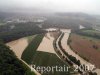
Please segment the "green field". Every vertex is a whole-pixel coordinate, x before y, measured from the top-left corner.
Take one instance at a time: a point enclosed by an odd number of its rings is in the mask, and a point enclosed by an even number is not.
[[[83,30],[83,32],[90,34],[90,33],[93,34],[100,34],[100,32],[96,30],[90,29],[92,30]]]
[[[28,43],[31,43],[32,41],[37,35],[34,35],[26,37],[28,39]]]
[[[68,65],[64,63],[61,59],[58,59],[60,58],[55,55],[56,54],[50,53],[45,52],[37,51],[34,56],[33,60],[33,64],[37,66],[46,66],[44,67],[51,66],[49,67],[56,66],[62,66],[63,68],[64,64],[67,68],[68,66]],[[73,75],[69,73],[72,71],[70,70],[72,69],[68,70],[68,72],[55,72],[57,71],[51,72],[46,72],[41,75]]]
[[[96,39],[100,39],[100,32],[96,30],[92,29],[82,29],[84,30],[79,30],[72,33],[78,34],[84,36],[91,37]]]
[[[87,39],[91,41],[100,42],[100,39],[99,39],[92,37],[81,35],[75,34],[77,35],[83,38],[83,39]]]
[[[32,37],[29,37],[32,41],[31,40],[31,42],[28,46],[24,51],[22,55],[22,59],[29,64],[33,64],[37,66],[45,66],[43,67],[51,66],[49,67],[58,66],[63,66],[61,67],[66,66],[67,67],[69,66],[58,57],[56,57],[58,56],[52,53],[43,52],[39,51],[36,51],[44,36],[43,34],[41,35],[36,35],[34,39],[33,37],[33,40],[32,39]],[[57,71],[52,72],[48,72],[41,74],[44,75],[67,75],[65,74],[69,75],[73,75],[69,72],[74,72],[72,71],[74,70],[70,69],[66,72],[55,72]]]
[[[41,35],[37,35],[31,42],[27,47],[22,54],[21,58],[26,62],[26,63],[31,64],[32,61],[35,53],[38,47],[42,40],[44,36],[44,34],[39,34]]]
[[[74,34],[79,35],[80,36],[84,38],[85,39],[89,39],[87,40],[93,41],[100,42],[100,32],[96,30],[92,29],[86,29],[84,30],[84,29],[77,32],[71,33]]]

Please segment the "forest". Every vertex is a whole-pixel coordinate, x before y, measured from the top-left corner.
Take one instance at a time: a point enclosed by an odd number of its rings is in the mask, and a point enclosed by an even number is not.
[[[8,49],[10,48],[5,45],[3,44],[5,43],[0,42],[0,75],[35,75],[35,73],[31,72],[30,68],[20,60],[16,57],[16,55],[11,51],[13,50]]]
[[[30,35],[39,34],[47,32],[46,31],[38,27],[38,23],[30,22],[26,23],[9,23],[6,25],[0,26],[0,39],[1,39],[5,42],[7,42],[18,39],[22,37],[29,36]]]

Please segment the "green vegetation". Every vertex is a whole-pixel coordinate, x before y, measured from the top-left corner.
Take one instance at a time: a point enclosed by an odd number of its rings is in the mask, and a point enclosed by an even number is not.
[[[21,58],[26,62],[29,64],[31,64],[35,53],[36,53],[36,51],[42,40],[44,36],[44,34],[39,34],[41,35],[37,35],[27,47],[22,54],[22,57]]]
[[[94,43],[93,48],[97,50],[100,50],[100,49],[97,44],[100,42],[100,32],[96,30],[92,29],[81,29],[83,30],[78,30],[72,33],[73,34],[75,34],[83,38],[84,39],[90,40],[91,43]]]
[[[64,35],[64,34],[63,32],[58,42],[58,44],[63,53],[74,63],[79,66],[81,65],[80,60],[77,60],[76,57],[73,56],[69,54],[65,51],[65,48],[64,50],[61,44],[61,41]],[[70,61],[70,66],[72,64]]]
[[[0,26],[0,39],[3,39],[5,41],[3,42],[8,42],[14,40],[24,37],[32,35],[37,34],[45,33],[45,30],[43,30],[36,25],[39,23],[29,22],[27,23],[9,23],[5,25]],[[14,28],[12,28],[13,25]]]
[[[62,66],[63,68],[64,64],[67,68],[69,66],[65,64],[62,60],[58,58],[55,54],[46,52],[37,51],[34,56],[33,60],[33,64],[37,66],[42,66],[46,67],[51,66],[49,67],[58,66]],[[69,69],[68,72],[56,72],[54,69],[54,72],[46,72],[41,75],[72,75],[70,72],[73,70]]]
[[[100,39],[100,32],[93,29],[81,29],[83,30],[78,30],[72,33],[76,33],[80,35],[91,37],[98,39]]]
[[[30,71],[32,70],[29,68],[29,67],[16,57],[16,55],[9,49],[10,48],[4,45],[4,44],[0,42],[0,75],[35,75],[35,73]]]
[[[100,33],[99,31],[92,29],[86,29],[88,30],[83,30],[83,32],[90,33]]]
[[[56,52],[62,60],[68,64],[68,65],[73,66],[73,63],[64,56],[62,54],[60,51],[61,50],[58,50],[56,42],[58,38],[57,37],[53,43],[54,48]],[[65,33],[60,33],[58,37],[60,37],[60,34],[62,38],[64,34]],[[64,53],[67,55],[68,55],[65,51]],[[60,39],[61,41],[61,38]],[[60,42],[59,41],[59,43],[60,43]]]
[[[35,35],[31,35],[33,36],[28,36],[27,39],[28,39],[28,43],[32,43],[30,42],[37,36]]]
[[[89,39],[87,40],[93,41],[93,40],[97,42],[99,42],[100,40],[100,39],[93,37],[81,35],[75,33],[71,33],[74,34],[78,35],[84,39]]]
[[[97,73],[95,72],[89,72],[89,75],[97,75]]]

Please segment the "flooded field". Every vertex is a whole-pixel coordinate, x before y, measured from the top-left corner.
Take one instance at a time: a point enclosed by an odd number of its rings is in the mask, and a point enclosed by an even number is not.
[[[16,57],[21,58],[21,56],[24,50],[28,45],[28,39],[26,38],[22,38],[8,43],[6,45],[10,47],[12,49],[10,50],[14,50],[12,51],[18,56]]]
[[[81,64],[90,65],[94,65],[89,62],[85,60],[77,54],[72,50],[71,49],[69,46],[68,44],[67,46],[68,39],[71,32],[72,31],[67,29],[65,31],[65,29],[60,31],[64,32],[64,36],[61,41],[62,46],[66,51],[67,53],[75,57],[79,60],[80,60]],[[98,68],[94,70],[95,73],[96,71],[98,75],[100,74],[100,68],[99,70]]]
[[[50,33],[47,33],[43,39],[37,50],[40,51],[52,53],[55,53],[53,46],[54,37],[51,36]]]

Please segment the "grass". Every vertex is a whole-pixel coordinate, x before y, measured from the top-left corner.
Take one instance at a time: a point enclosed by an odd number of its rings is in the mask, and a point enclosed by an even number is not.
[[[32,41],[36,36],[37,35],[31,35],[33,36],[28,36],[27,39],[28,39],[28,43],[31,43]]]
[[[33,64],[37,66],[46,66],[44,67],[51,66],[49,67],[58,66],[62,66],[63,68],[64,64],[67,68],[69,66],[67,65],[60,59],[54,54],[53,53],[49,53],[45,52],[37,51],[35,55],[34,56],[33,60]],[[50,72],[46,72],[41,75],[73,75],[69,72],[71,72],[71,68],[68,72],[56,72],[58,71]]]
[[[92,29],[83,29],[85,30],[81,30],[74,32],[72,32],[80,35],[81,35],[90,37],[98,39],[100,39],[100,32],[96,30]]]
[[[100,33],[99,31],[91,29],[92,30],[83,30],[83,32],[92,33]]]
[[[26,62],[26,63],[31,64],[32,61],[35,53],[36,53],[36,51],[42,40],[44,36],[44,34],[39,34],[41,35],[37,35],[31,42],[27,47],[22,54],[21,58]]]
[[[83,30],[79,31],[82,33],[77,33],[75,32],[70,34],[74,34],[77,35],[82,38],[88,40],[95,45],[99,45],[100,41],[100,32],[96,30],[92,29],[87,29],[89,30],[85,29],[87,30]],[[100,48],[99,48],[97,49],[95,50],[99,50],[100,52]]]
[[[99,39],[92,37],[81,35],[75,34],[77,35],[83,38],[83,39],[87,39],[91,41],[100,42],[100,39]]]

